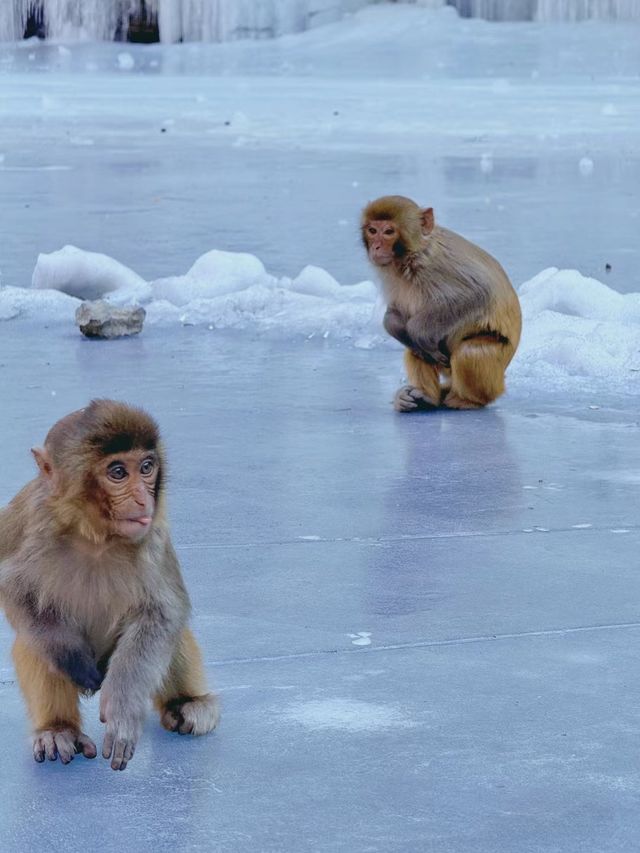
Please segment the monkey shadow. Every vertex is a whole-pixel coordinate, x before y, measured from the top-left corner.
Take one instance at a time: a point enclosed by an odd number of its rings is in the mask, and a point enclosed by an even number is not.
[[[509,432],[509,423],[499,410],[458,411],[441,409],[396,416],[395,440],[400,450],[397,456],[398,474],[391,477],[383,501],[383,525],[390,533],[375,545],[369,565],[369,606],[375,614],[404,615],[434,609],[445,594],[442,580],[448,576],[447,566],[442,565],[442,554],[455,554],[456,538],[513,528],[514,519],[521,515],[523,491],[520,466]]]

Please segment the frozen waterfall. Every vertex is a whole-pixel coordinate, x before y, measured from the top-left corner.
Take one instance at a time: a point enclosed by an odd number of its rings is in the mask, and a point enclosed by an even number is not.
[[[339,19],[344,13],[353,11],[377,0],[0,0],[0,40],[16,40],[35,35],[64,40],[123,40],[175,42],[182,41],[224,41],[242,38],[263,38],[303,30]],[[504,20],[571,21],[586,19],[640,20],[640,0],[497,0],[405,0],[425,6],[454,6],[462,16]]]
[[[37,33],[55,39],[111,40],[126,38],[130,28],[155,30],[157,38],[164,42],[191,41],[223,41],[240,38],[265,38],[296,31],[337,20],[344,13],[366,5],[367,0],[0,0],[0,40],[15,40]]]

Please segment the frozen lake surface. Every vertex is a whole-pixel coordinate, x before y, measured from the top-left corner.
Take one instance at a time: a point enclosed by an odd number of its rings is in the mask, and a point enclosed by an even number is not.
[[[202,644],[210,678],[222,694],[223,720],[214,736],[193,740],[165,734],[152,715],[127,772],[115,775],[102,759],[41,766],[31,760],[23,707],[9,662],[10,631],[1,627],[5,796],[0,807],[0,848],[8,853],[132,849],[219,851],[373,851],[614,853],[633,849],[640,829],[638,646],[639,642],[638,398],[514,391],[485,412],[395,416],[388,402],[401,375],[398,355],[383,349],[367,351],[316,342],[289,345],[200,329],[148,330],[139,338],[105,343],[84,341],[72,328],[3,323],[0,386],[3,403],[3,500],[9,498],[34,472],[28,450],[59,416],[97,394],[133,400],[152,409],[164,429],[170,460],[169,505],[177,547],[194,605],[193,625]],[[87,732],[98,740],[101,730],[95,700],[86,708]]]
[[[342,283],[353,283],[370,275],[358,243],[358,215],[364,201],[396,191],[433,205],[440,220],[496,254],[517,284],[549,266],[574,267],[624,292],[640,291],[638,231],[640,227],[640,24],[533,25],[459,21],[451,9],[438,13],[408,7],[367,9],[345,22],[276,41],[155,46],[28,43],[0,46],[0,217],[12,225],[0,261],[3,283],[26,286],[38,252],[56,250],[66,243],[115,256],[147,278],[179,273],[209,248],[254,252],[274,274],[294,276],[307,263],[324,267]]]
[[[133,762],[117,775],[101,760],[37,766],[31,759],[22,704],[10,662],[10,630],[0,622],[0,699],[4,729],[0,849],[9,853],[132,850],[262,853],[618,853],[637,849],[640,741],[638,460],[640,133],[638,25],[496,25],[408,8],[373,8],[338,26],[272,42],[137,48],[127,45],[0,45],[0,271],[0,399],[2,403],[2,504],[34,474],[29,452],[58,417],[100,395],[143,404],[158,418],[169,448],[169,511],[209,675],[224,703],[221,727],[205,740],[168,735],[151,715]],[[326,269],[344,286],[371,278],[358,243],[358,212],[364,201],[383,192],[405,192],[434,205],[442,220],[497,254],[518,285],[548,267],[574,268],[614,289],[566,272],[533,280],[522,290],[526,336],[503,399],[485,411],[396,416],[388,403],[401,379],[400,352],[370,337],[374,310],[367,285],[341,298],[321,269],[298,275],[309,263]],[[139,339],[89,343],[72,327],[73,299],[60,293],[8,290],[29,284],[38,256],[69,244],[108,254],[172,296],[163,321],[157,301]],[[174,310],[181,288],[192,298],[202,283],[183,274],[210,249],[254,253],[266,266],[245,305],[191,305],[183,322]],[[229,276],[257,269],[253,259],[215,255]],[[101,739],[96,701],[86,706],[86,731]],[[329,322],[342,322],[344,335],[321,336]]]

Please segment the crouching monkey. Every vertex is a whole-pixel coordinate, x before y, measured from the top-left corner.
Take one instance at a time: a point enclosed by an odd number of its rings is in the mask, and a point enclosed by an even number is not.
[[[86,408],[66,416],[52,427],[42,449],[32,450],[40,472],[0,513],[0,601],[16,634],[12,657],[34,728],[33,755],[37,762],[59,758],[64,765],[78,753],[93,759],[97,747],[81,729],[79,696],[101,689],[100,718],[106,725],[102,754],[115,770],[123,770],[133,755],[152,698],[165,729],[199,736],[214,729],[219,718],[216,697],[207,690],[199,648],[187,626],[190,605],[171,540],[164,504],[164,454],[156,424],[145,412],[111,400],[95,400]]]
[[[504,373],[517,348],[521,331],[521,313],[518,298],[504,270],[493,257],[456,233],[436,225],[432,208],[422,209],[409,198],[388,195],[367,205],[362,214],[362,237],[370,259],[380,272],[388,307],[384,319],[385,330],[406,347],[405,364],[410,384],[399,389],[393,404],[401,412],[440,406],[456,409],[478,408],[488,404],[504,392]]]

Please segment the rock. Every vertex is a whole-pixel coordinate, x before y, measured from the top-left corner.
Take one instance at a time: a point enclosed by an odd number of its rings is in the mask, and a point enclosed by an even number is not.
[[[142,329],[146,311],[141,307],[116,307],[103,300],[97,301],[85,301],[77,308],[75,316],[76,323],[84,335],[91,338],[102,338],[107,339],[138,334]]]

